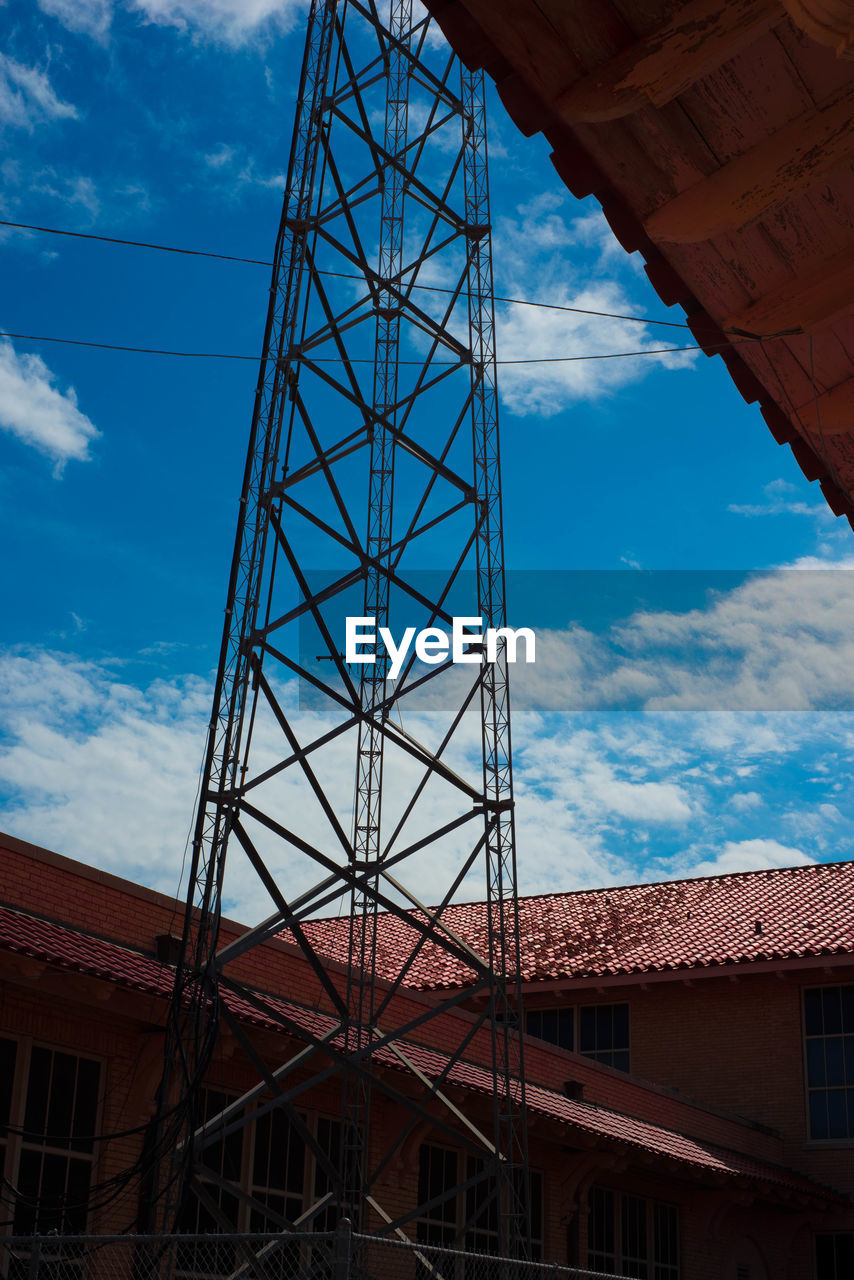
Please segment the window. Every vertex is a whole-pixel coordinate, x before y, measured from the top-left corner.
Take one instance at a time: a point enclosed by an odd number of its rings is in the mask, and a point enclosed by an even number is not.
[[[417,1240],[423,1243],[481,1253],[496,1253],[498,1248],[496,1205],[488,1179],[480,1180],[460,1194],[454,1192],[461,1181],[460,1169],[465,1168],[465,1181],[476,1177],[484,1164],[478,1157],[467,1155],[461,1167],[462,1155],[455,1150],[424,1142],[419,1151],[418,1203],[429,1206],[418,1222]],[[530,1190],[532,1257],[538,1261],[542,1256],[542,1175],[533,1170],[530,1174]],[[453,1260],[443,1260],[435,1265],[448,1280],[454,1280]],[[418,1276],[429,1274],[425,1268],[419,1267]]]
[[[629,1006],[625,1003],[605,1005],[582,1006],[579,1011],[579,1051],[583,1056],[629,1072]]]
[[[0,1040],[0,1156],[6,1181],[18,1190],[13,1197],[12,1232],[23,1235],[37,1233],[80,1234],[86,1230],[97,1126],[101,1067],[96,1060],[43,1046],[6,1039]]]
[[[554,1009],[534,1009],[525,1012],[525,1027],[526,1033],[568,1050],[572,1051],[575,1047],[574,1024],[575,1009],[570,1007]]]
[[[627,1003],[620,1003],[549,1009],[532,1009],[525,1012],[525,1033],[571,1051],[577,1048],[582,1055],[629,1072],[629,1007]],[[576,1035],[576,1019],[579,1024]]]
[[[804,1018],[809,1125],[809,1136],[814,1139],[844,1139],[854,1137],[854,985],[809,988],[804,991]]]
[[[594,1270],[615,1273],[644,1280],[678,1280],[678,1210],[675,1206],[602,1187],[592,1187],[589,1198],[587,1266]]]
[[[6,1153],[8,1138],[8,1129],[11,1119],[12,1095],[17,1049],[17,1042],[0,1038],[0,1175],[6,1177]]]
[[[816,1280],[848,1280],[854,1273],[854,1233],[849,1232],[816,1235]]]
[[[427,1143],[420,1145],[419,1157],[418,1204],[428,1206],[423,1217],[419,1221],[417,1238],[420,1242],[449,1247],[454,1247],[457,1233],[457,1206],[456,1197],[447,1193],[457,1185],[458,1152]]]
[[[341,1122],[320,1116],[299,1115],[305,1130],[292,1123],[284,1109],[272,1108],[244,1127],[212,1142],[198,1154],[200,1191],[188,1190],[179,1214],[180,1231],[187,1234],[238,1232],[279,1233],[284,1220],[292,1225],[331,1189],[328,1168],[312,1149],[304,1134],[308,1131],[333,1168],[338,1168]],[[179,1270],[188,1275],[227,1271],[232,1267],[233,1251],[224,1243],[213,1258],[210,1244],[198,1251],[188,1241],[180,1255]],[[200,1094],[197,1124],[210,1121],[234,1101],[233,1095],[207,1087]],[[334,1229],[337,1212],[333,1205],[317,1213],[303,1228],[323,1231]],[[251,1205],[235,1193],[242,1188],[258,1203]]]
[[[303,1213],[303,1193],[305,1177],[305,1143],[280,1109],[274,1109],[260,1116],[254,1123],[254,1143],[251,1194],[276,1214],[294,1223]],[[250,1230],[260,1232],[281,1230],[277,1219],[268,1218],[261,1209],[252,1208],[250,1218]]]
[[[215,1180],[219,1177],[239,1185],[241,1180],[243,1149],[243,1132],[239,1130],[210,1144],[198,1152],[200,1194],[190,1186],[185,1190],[178,1216],[178,1231],[187,1234],[208,1234],[239,1230],[238,1219],[240,1204],[238,1197]],[[182,1275],[229,1274],[235,1269],[237,1256],[233,1244],[192,1241],[179,1245],[176,1258],[176,1272]],[[197,1127],[215,1117],[233,1098],[223,1092],[205,1088],[201,1092],[194,1122]]]

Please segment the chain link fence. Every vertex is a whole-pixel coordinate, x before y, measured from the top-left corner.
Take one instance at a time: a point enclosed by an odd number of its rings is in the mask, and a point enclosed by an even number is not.
[[[334,1232],[151,1236],[57,1236],[0,1237],[0,1277],[4,1280],[628,1280],[623,1276],[548,1263],[526,1262],[396,1239],[357,1235],[344,1220]]]

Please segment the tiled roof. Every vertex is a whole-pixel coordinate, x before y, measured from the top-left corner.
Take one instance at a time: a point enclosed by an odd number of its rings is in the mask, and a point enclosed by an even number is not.
[[[523,981],[541,981],[699,968],[854,952],[854,862],[841,862],[597,890],[542,895],[520,899]],[[428,943],[407,974],[408,985],[424,990],[464,985],[472,980],[471,971],[453,956]],[[378,971],[390,980],[399,973],[403,957],[409,954],[416,933],[395,915],[379,916],[377,960]],[[441,919],[481,955],[486,955],[486,911],[484,902],[448,906]],[[318,949],[328,956],[346,963],[348,934],[346,917],[305,922],[304,928]]]
[[[128,988],[167,996],[171,994],[174,978],[173,972],[153,958],[104,940],[76,932],[51,922],[0,906],[0,948],[68,970],[107,980]]]
[[[534,0],[493,0],[489,4],[460,0],[425,0],[453,48],[470,68],[483,67],[493,78],[507,113],[527,137],[540,131],[551,145],[554,167],[575,198],[595,197],[622,248],[642,255],[649,280],[666,305],[681,304],[693,337],[707,356],[719,355],[747,404],[756,402],[778,444],[790,444],[794,459],[809,481],[817,480],[831,510],[854,524],[854,448],[850,289],[843,305],[809,303],[823,288],[838,293],[842,261],[850,271],[852,206],[848,164],[822,169],[821,112],[838,94],[851,95],[853,64],[804,36],[780,7],[775,22],[753,27],[750,39],[735,44],[708,39],[705,58],[679,57],[684,81],[668,80],[668,45],[683,38],[687,50],[704,27],[690,8],[657,0],[628,8],[618,3],[544,5]],[[810,163],[798,163],[781,153],[795,115]],[[678,234],[660,221],[681,204],[693,206]],[[759,169],[773,148],[776,182],[764,188]],[[732,338],[763,332],[781,336],[773,342],[731,344]],[[600,110],[585,111],[573,96],[592,88]],[[726,187],[725,214],[713,193]],[[813,345],[817,382],[810,386]],[[626,44],[630,27],[638,41]],[[666,39],[672,21],[678,30]]]
[[[702,1175],[747,1179],[770,1188],[840,1202],[844,1197],[786,1168],[696,1140],[676,1132],[591,1103],[570,1099],[538,1085],[527,1085],[528,1108],[600,1140],[664,1158]],[[172,986],[172,971],[151,957],[8,908],[0,908],[0,948],[62,968],[161,996],[169,996]],[[314,1037],[323,1037],[335,1028],[335,1021],[320,1012],[265,994],[257,1002],[226,991],[225,1000],[239,1017],[269,1029],[281,1030],[283,1021]],[[444,1089],[456,1087],[491,1096],[493,1089],[492,1073],[478,1064],[462,1061],[447,1069],[447,1056],[435,1050],[407,1042],[405,1053],[419,1071],[432,1078],[445,1074]],[[380,1048],[374,1058],[384,1066],[405,1072],[407,1068],[390,1048]]]

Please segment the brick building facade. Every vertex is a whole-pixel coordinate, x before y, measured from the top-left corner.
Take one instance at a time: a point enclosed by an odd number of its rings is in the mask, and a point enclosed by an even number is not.
[[[854,864],[837,864],[524,900],[526,1057],[536,1250],[545,1259],[658,1280],[842,1280],[854,1271]],[[125,1176],[143,1157],[160,1072],[171,977],[163,942],[178,929],[182,908],[167,897],[10,837],[0,837],[0,1126],[5,1231],[123,1231],[136,1222],[147,1191],[143,1179]],[[211,1165],[292,1222],[325,1190],[309,1146],[271,1114],[213,1150]],[[319,1031],[332,1025],[327,996],[296,948],[278,938],[244,959],[243,980],[272,995],[293,1022]],[[382,1206],[393,1215],[422,1200],[424,1185],[457,1184],[467,1157],[424,1119],[415,1126],[388,1172]],[[489,1126],[489,1040],[479,1032],[448,1079],[447,1094],[469,1121]],[[443,1049],[462,1040],[473,1020],[464,1000],[457,1010],[429,1023],[429,1045],[414,1036],[407,1052],[427,1078],[442,1072]],[[333,1153],[339,1135],[339,1089],[334,1081],[305,1097],[305,1121],[315,1143]],[[239,1094],[253,1083],[225,1032],[206,1083],[209,1105]],[[288,1047],[279,1025],[239,999],[231,1008],[267,1062],[280,1062]],[[426,949],[409,989],[397,996],[414,1013],[432,999],[431,987],[453,988],[454,972],[439,969]],[[310,925],[333,979],[343,987],[342,925],[318,920]],[[455,1241],[457,1208],[447,1202],[410,1232],[421,1240]],[[241,1202],[211,1181],[220,1211],[241,1229],[271,1228]],[[384,918],[380,935],[380,976],[393,973],[402,925]],[[482,924],[480,903],[455,908],[454,926],[476,944]],[[374,1109],[375,1129],[403,1124],[402,1109],[381,1101]],[[187,1205],[184,1226],[208,1230],[213,1221],[204,1206]],[[393,1056],[380,1054],[376,1069],[412,1086]],[[485,1238],[457,1243],[489,1249]],[[240,927],[225,922],[225,940]],[[93,1143],[92,1134],[121,1135]]]

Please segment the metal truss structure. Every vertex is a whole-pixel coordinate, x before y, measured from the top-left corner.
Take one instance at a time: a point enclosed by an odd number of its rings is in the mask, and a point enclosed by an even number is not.
[[[231,575],[224,633],[193,845],[188,902],[161,1096],[163,1114],[182,1117],[168,1210],[187,1178],[217,1217],[216,1181],[206,1150],[266,1111],[279,1108],[310,1146],[327,1188],[296,1226],[348,1216],[357,1230],[410,1236],[436,1202],[388,1212],[377,1195],[383,1173],[412,1128],[423,1119],[467,1153],[464,1181],[452,1191],[468,1206],[462,1233],[486,1225],[506,1257],[524,1257],[527,1248],[524,1077],[519,1029],[520,978],[507,656],[503,639],[492,662],[474,642],[458,662],[426,651],[394,673],[381,647],[373,664],[344,661],[344,618],[357,613],[399,636],[405,626],[434,628],[437,643],[458,615],[497,630],[506,625],[489,201],[482,73],[468,72],[410,0],[394,0],[382,19],[372,0],[312,0]],[[396,1000],[423,948],[450,955],[466,973],[464,999],[478,1010],[444,1069],[431,1078],[412,1063],[406,1044],[464,998],[455,990],[400,1022]],[[283,931],[302,949],[333,1015],[332,1032],[316,1035],[240,977],[250,950]],[[223,1019],[256,1082],[241,1098],[193,1122],[180,1106],[202,1081]],[[447,1080],[476,1035],[490,1037],[494,1086],[491,1127],[465,1118],[447,1095]],[[325,1149],[307,1129],[297,1104],[313,1081],[342,1083],[341,1153]],[[347,983],[336,982],[310,939],[308,917],[351,908]],[[228,1004],[232,995],[274,1019],[297,1047],[289,1060],[269,1066]],[[480,955],[445,925],[444,910],[463,887],[488,902],[488,936]],[[405,919],[413,942],[394,982],[375,979],[378,911]],[[219,936],[225,895],[262,920],[229,942]],[[379,1092],[407,1118],[380,1147],[370,1107]],[[392,1051],[414,1088],[374,1069],[378,1051]],[[296,1225],[260,1199],[255,1205],[268,1228]]]

